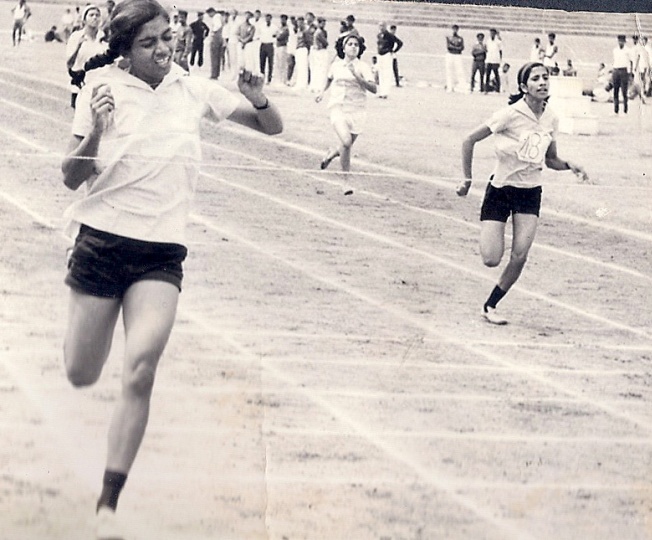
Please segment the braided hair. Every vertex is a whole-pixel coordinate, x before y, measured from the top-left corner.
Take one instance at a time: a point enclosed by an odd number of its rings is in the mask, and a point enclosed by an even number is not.
[[[510,95],[508,104],[511,105],[523,98],[525,94],[521,88],[521,85],[526,84],[528,80],[532,70],[537,67],[543,67],[547,69],[542,63],[538,62],[528,62],[521,67],[518,72],[517,77],[517,85],[518,93]]]
[[[111,64],[130,50],[139,31],[142,26],[160,16],[169,21],[169,14],[157,0],[124,0],[116,6],[111,15],[108,28],[108,47],[106,51],[89,59],[85,64],[83,70],[77,71],[70,71],[71,82],[81,88],[84,82],[86,72]]]

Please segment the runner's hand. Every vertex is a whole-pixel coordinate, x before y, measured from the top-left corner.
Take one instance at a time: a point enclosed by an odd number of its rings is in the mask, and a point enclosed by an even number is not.
[[[457,195],[461,197],[465,197],[468,193],[472,184],[472,180],[470,179],[463,179],[457,187],[456,190]]]
[[[92,115],[93,124],[96,130],[103,132],[107,129],[111,121],[113,112],[115,107],[115,103],[109,85],[105,84],[101,84],[93,88],[91,98],[90,104]]]

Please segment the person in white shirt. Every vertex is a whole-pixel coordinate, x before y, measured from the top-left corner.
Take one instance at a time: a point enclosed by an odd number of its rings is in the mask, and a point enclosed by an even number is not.
[[[631,52],[626,45],[626,35],[617,36],[618,44],[613,50],[613,66],[612,75],[613,93],[614,113],[618,116],[620,107],[620,95],[622,95],[623,107],[623,111],[626,115],[628,111],[628,90],[629,80],[633,65]]]
[[[634,34],[633,39],[634,44],[633,55],[633,72],[635,76],[637,84],[640,86],[642,92],[641,97],[644,101],[645,90],[647,89],[647,83],[649,75],[651,59],[643,41],[645,39]]]
[[[541,179],[543,166],[559,171],[570,170],[587,182],[588,178],[584,167],[557,157],[558,118],[547,105],[549,93],[549,70],[540,62],[530,62],[521,67],[517,76],[518,93],[510,97],[509,106],[500,109],[486,122],[480,125],[465,138],[462,147],[462,159],[464,179],[457,189],[458,196],[466,196],[472,184],[473,155],[475,144],[494,134],[497,163],[486,190],[481,211],[480,250],[484,264],[489,267],[498,267],[505,252],[505,231],[508,218],[512,218],[512,246],[509,261],[482,309],[482,318],[493,324],[507,324],[507,320],[496,312],[497,305],[518,279],[524,267],[536,233],[541,201]]]
[[[277,28],[272,25],[272,15],[268,13],[265,15],[263,23],[259,26],[260,34],[260,49],[259,56],[260,72],[266,75],[267,84],[271,83],[274,70],[274,59],[275,53],[274,48],[274,44],[276,37]]]
[[[534,40],[533,45],[530,52],[530,62],[542,62],[545,55],[545,51],[542,47],[540,38],[536,37]]]
[[[557,65],[557,57],[559,50],[558,45],[555,43],[556,39],[556,34],[552,32],[548,34],[548,43],[545,48],[544,53],[543,60],[543,64],[551,70],[551,69]]]
[[[14,46],[21,44],[25,24],[31,15],[31,11],[25,0],[19,0],[18,4],[12,8],[13,21],[12,34],[12,41]]]
[[[502,49],[502,41],[495,28],[491,28],[489,32],[490,36],[486,43],[487,52],[486,59],[485,84],[485,93],[489,92],[492,74],[494,79],[492,86],[499,93],[501,88],[500,66],[502,59],[503,52]]]
[[[351,149],[359,135],[363,131],[366,118],[366,92],[376,93],[377,86],[370,66],[359,59],[365,48],[361,37],[352,33],[343,39],[342,46],[342,56],[332,62],[324,89],[315,98],[317,102],[321,101],[325,92],[330,88],[330,96],[328,104],[331,123],[335,131],[340,143],[338,147],[329,151],[321,163],[321,169],[326,169],[333,159],[339,155],[342,171],[350,171]]]
[[[84,24],[83,28],[72,33],[70,36],[66,46],[66,65],[71,78],[71,107],[75,109],[76,101],[80,87],[78,80],[78,74],[83,72],[85,64],[89,59],[106,50],[106,44],[103,40],[104,34],[100,28],[101,22],[101,12],[98,6],[90,4],[86,6],[82,12],[82,20]]]
[[[98,69],[94,78],[81,90],[72,126],[72,136],[62,166],[64,184],[73,191],[84,185],[86,194],[71,205],[66,213],[70,232],[76,236],[65,282],[70,288],[68,319],[64,345],[64,360],[67,377],[74,387],[88,387],[98,380],[110,352],[115,325],[122,310],[125,337],[123,375],[108,438],[108,449],[102,490],[97,503],[97,539],[122,538],[115,514],[119,497],[145,434],[157,366],[173,327],[183,275],[182,263],[187,254],[185,232],[201,163],[200,126],[204,116],[218,122],[227,119],[271,136],[282,131],[282,120],[277,109],[263,93],[263,81],[249,72],[242,72],[237,85],[244,99],[206,78],[190,76],[173,61],[173,39],[167,11],[155,0],[124,0],[117,5],[111,17],[108,51],[87,61],[86,70]],[[119,57],[129,63],[129,71],[113,65]]]

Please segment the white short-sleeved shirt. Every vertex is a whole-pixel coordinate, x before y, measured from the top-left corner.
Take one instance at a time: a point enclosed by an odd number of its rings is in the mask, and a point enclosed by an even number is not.
[[[551,143],[557,139],[559,119],[548,106],[538,120],[523,98],[517,102],[498,111],[490,118],[486,124],[494,135],[495,151],[498,161],[493,173],[492,184],[496,187],[512,186],[523,188],[537,187],[541,185],[541,175],[547,150]]]
[[[65,215],[71,222],[68,231],[72,237],[81,223],[103,231],[140,240],[183,244],[188,216],[197,181],[201,157],[200,124],[203,117],[209,115],[217,122],[226,119],[238,106],[240,99],[213,81],[190,76],[176,65],[155,90],[141,80],[113,66],[100,69],[92,84],[85,85],[78,99],[72,130],[73,135],[84,136],[92,131],[92,118],[89,104],[93,86],[109,84],[115,103],[113,119],[102,137],[96,162],[97,175],[86,180],[86,196],[69,207]]]
[[[83,69],[85,64],[89,59],[106,51],[108,44],[102,40],[104,33],[100,29],[94,40],[87,37],[80,47],[72,67],[72,71],[78,71]],[[86,32],[82,29],[72,33],[66,45],[66,58],[70,58],[74,53],[79,45],[80,41]],[[78,93],[80,89],[76,86],[71,84],[71,92]],[[88,84],[94,75],[93,71],[90,71],[86,80]]]
[[[344,111],[349,112],[357,111],[365,108],[366,100],[366,89],[360,85],[348,67],[349,61],[338,58],[332,62],[328,74],[328,78],[332,80],[330,88],[330,96],[328,104],[329,109],[340,105]],[[364,62],[356,58],[351,62],[364,79],[373,81],[374,77],[370,66]]]
[[[488,64],[498,64],[501,62],[502,40],[496,36],[493,40],[490,38],[485,42],[487,50],[487,55],[485,61]]]

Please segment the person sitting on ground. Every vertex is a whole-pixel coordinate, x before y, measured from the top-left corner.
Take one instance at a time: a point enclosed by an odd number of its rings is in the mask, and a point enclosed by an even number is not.
[[[45,33],[44,38],[45,42],[52,42],[56,41],[62,43],[64,42],[64,40],[59,33],[56,26],[53,26]]]
[[[577,71],[573,65],[572,60],[568,58],[567,62],[567,66],[564,68],[563,72],[563,76],[568,77],[577,77]]]

